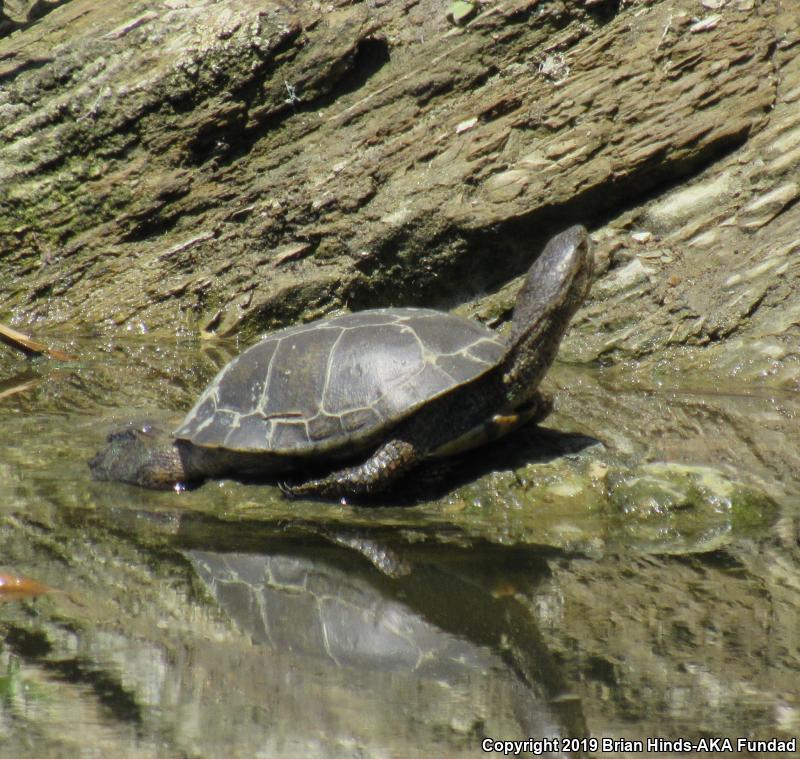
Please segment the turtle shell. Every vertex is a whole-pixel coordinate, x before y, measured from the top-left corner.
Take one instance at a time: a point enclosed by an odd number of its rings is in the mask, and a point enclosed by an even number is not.
[[[434,398],[485,372],[497,363],[507,347],[494,332],[476,322],[429,309],[389,308],[350,314],[285,329],[272,333],[228,363],[208,386],[174,435],[201,447],[296,456],[346,453],[367,442],[380,439],[392,426]]]

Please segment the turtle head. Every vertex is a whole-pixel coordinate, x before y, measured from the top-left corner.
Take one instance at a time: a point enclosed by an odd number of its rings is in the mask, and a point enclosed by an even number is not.
[[[590,287],[593,265],[588,233],[582,225],[575,225],[553,237],[530,268],[516,301],[513,318],[511,341],[515,341],[519,335],[536,328],[538,323],[545,318],[552,318],[563,313],[564,328],[587,295]]]
[[[552,362],[571,319],[588,294],[593,274],[593,259],[588,232],[583,226],[575,225],[553,237],[530,268],[515,305],[509,348],[504,359],[504,380],[513,404],[525,399],[533,393]]]

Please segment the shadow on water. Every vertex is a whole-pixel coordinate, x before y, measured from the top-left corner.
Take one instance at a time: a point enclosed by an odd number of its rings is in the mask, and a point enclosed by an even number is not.
[[[415,476],[400,484],[392,493],[392,503],[412,505],[425,501],[441,499],[454,490],[495,472],[512,472],[529,465],[546,464],[568,455],[574,455],[602,442],[598,439],[587,435],[542,427],[530,424],[493,443],[491,447],[470,451],[451,459],[434,460],[423,465]],[[380,499],[376,498],[373,505],[380,505]]]
[[[543,464],[567,455],[573,455],[602,442],[590,436],[545,428],[530,424],[494,442],[489,446],[444,459],[435,459],[424,462],[415,469],[412,475],[405,477],[392,486],[389,491],[375,494],[349,495],[341,501],[356,506],[377,507],[410,507],[441,499],[454,490],[495,472],[510,472],[530,464]],[[282,480],[273,476],[267,480],[254,477],[231,477],[244,485],[274,485]],[[331,470],[330,465],[319,469],[311,468],[301,474],[305,476],[323,476]],[[330,502],[332,497],[303,496],[302,500]],[[298,474],[293,474],[300,483],[303,478]],[[359,459],[348,463],[358,464]]]

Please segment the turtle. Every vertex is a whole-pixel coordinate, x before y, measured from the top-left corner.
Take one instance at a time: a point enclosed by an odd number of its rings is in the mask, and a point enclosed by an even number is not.
[[[548,399],[538,390],[573,316],[588,294],[594,268],[587,229],[577,224],[551,238],[531,266],[516,300],[508,338],[476,321],[432,309],[404,307],[370,309],[285,328],[269,334],[230,361],[210,383],[177,429],[166,440],[147,426],[131,426],[108,435],[106,447],[88,463],[95,479],[119,481],[157,489],[180,488],[212,478],[231,476],[264,478],[301,472],[305,478],[281,483],[285,493],[296,496],[356,496],[381,492],[428,458],[451,455],[498,437],[528,421],[542,419],[551,408]]]

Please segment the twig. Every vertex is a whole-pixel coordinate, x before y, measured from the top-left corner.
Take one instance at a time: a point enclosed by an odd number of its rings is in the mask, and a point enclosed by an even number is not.
[[[0,400],[4,399],[31,389],[36,386],[42,381],[38,378],[34,378],[19,382],[4,383],[0,384]]]
[[[45,355],[58,360],[74,360],[76,357],[53,348],[34,340],[28,336],[0,323],[0,340],[10,346],[19,350],[28,355]]]

